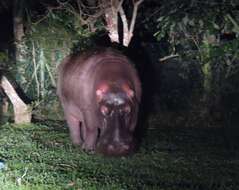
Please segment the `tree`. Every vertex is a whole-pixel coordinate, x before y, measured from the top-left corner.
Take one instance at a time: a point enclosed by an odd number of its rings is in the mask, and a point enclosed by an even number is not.
[[[127,47],[129,44],[133,36],[133,34],[136,18],[139,5],[144,1],[142,0],[134,0],[132,1],[133,5],[133,11],[130,23],[128,18],[127,20],[127,18],[123,7],[123,4],[124,0],[111,0],[113,1],[102,0],[102,4],[104,8],[104,12],[106,24],[107,25],[106,27],[109,32],[109,36],[112,42],[116,42],[119,43],[119,26],[118,22],[119,18],[121,19],[123,26],[123,45]]]
[[[77,4],[75,7],[69,4],[58,1],[59,5],[58,7],[55,7],[55,9],[66,9],[70,12],[72,12],[75,16],[79,18],[80,22],[84,25],[88,25],[92,32],[96,30],[94,25],[100,18],[104,18],[105,24],[106,22],[105,28],[108,32],[109,37],[111,40],[111,42],[115,42],[120,43],[120,35],[119,20],[121,20],[123,29],[123,45],[127,47],[132,39],[138,10],[139,5],[144,1],[142,0],[132,0],[133,10],[132,14],[131,19],[127,18],[125,13],[123,3],[124,5],[125,0],[102,0],[98,1],[92,0],[80,1],[82,0],[77,0],[76,3]]]

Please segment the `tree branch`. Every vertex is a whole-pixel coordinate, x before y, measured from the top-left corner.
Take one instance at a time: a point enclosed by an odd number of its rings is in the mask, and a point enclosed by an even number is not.
[[[124,46],[128,46],[130,39],[129,33],[128,22],[124,11],[122,7],[122,5],[119,9],[120,16],[123,24],[123,44]]]
[[[108,0],[103,0],[102,3],[105,14],[106,27],[109,32],[109,34],[108,34],[110,38],[111,42],[115,42],[119,43],[118,23],[118,12],[116,11],[118,3],[117,5],[114,3],[119,1],[111,1],[111,4],[109,4]]]
[[[135,27],[135,23],[138,9],[138,6],[145,0],[138,0],[138,1],[134,3],[134,5],[132,17],[130,26],[129,33],[131,36],[132,38],[134,27]]]
[[[173,55],[166,56],[162,58],[159,59],[160,62],[163,62],[167,60],[172,58],[179,57],[179,55],[177,54],[171,54]]]

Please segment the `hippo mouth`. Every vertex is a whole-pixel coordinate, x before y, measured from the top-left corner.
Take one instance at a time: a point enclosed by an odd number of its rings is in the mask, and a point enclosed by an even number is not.
[[[100,140],[97,144],[96,149],[96,153],[102,154],[106,156],[126,156],[130,155],[134,152],[136,148],[136,144],[134,140],[132,140],[129,142],[112,142],[110,143],[106,140]]]
[[[98,140],[96,148],[96,152],[107,156],[122,156],[129,155],[134,152],[136,145],[132,132],[130,132],[126,126],[125,118],[122,117],[118,114],[112,114],[112,116],[104,119],[104,124],[102,129],[99,129],[98,134]]]

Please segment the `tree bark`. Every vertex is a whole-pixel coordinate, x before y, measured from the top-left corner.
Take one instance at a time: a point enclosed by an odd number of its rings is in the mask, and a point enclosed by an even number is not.
[[[120,36],[119,32],[118,19],[121,19],[123,26],[123,45],[127,47],[129,44],[133,36],[133,33],[134,29],[139,5],[144,1],[142,0],[133,1],[133,13],[131,19],[127,19],[123,6],[123,4],[124,0],[112,0],[110,1],[106,0],[102,0],[102,4],[104,8],[106,25],[107,25],[107,29],[109,32],[109,36],[112,42],[115,42],[120,43],[120,41],[119,36]]]
[[[14,120],[16,124],[29,123],[31,122],[31,111],[30,107],[27,106],[20,98],[15,90],[11,84],[5,76],[3,76],[1,82],[1,86],[13,105],[14,113]]]
[[[21,65],[25,63],[26,51],[26,46],[23,40],[24,34],[24,25],[23,12],[25,8],[25,0],[14,0],[13,3],[13,30],[14,34],[15,54],[15,59],[17,71],[17,79],[18,77],[20,83],[24,83],[24,76],[23,78],[25,71],[23,66]],[[8,97],[13,105],[14,113],[14,117],[15,123],[19,124],[24,123],[30,123],[31,121],[31,110],[21,99],[11,84],[6,77],[3,76],[1,81],[1,85],[5,92]]]
[[[103,0],[102,3],[102,5],[104,8],[105,15],[106,27],[109,33],[108,35],[109,35],[111,42],[113,42],[120,43],[119,39],[118,24],[118,6],[119,2],[118,0],[114,0],[114,3],[107,0]]]
[[[13,30],[14,34],[15,52],[15,57],[16,61],[21,61],[22,59],[22,51],[23,51],[21,47],[22,45],[22,40],[24,36],[24,28],[23,13],[23,9],[24,1],[26,0],[14,0],[13,9]]]

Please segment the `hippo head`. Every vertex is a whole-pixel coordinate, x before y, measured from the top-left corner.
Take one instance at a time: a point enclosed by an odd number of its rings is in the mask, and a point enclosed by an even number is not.
[[[98,105],[98,112],[101,118],[102,124],[101,128],[99,130],[99,137],[96,151],[105,155],[114,156],[119,156],[126,155],[132,152],[135,148],[135,144],[133,134],[135,128],[133,120],[136,113],[135,104],[135,94],[128,84],[116,85],[111,85],[103,84],[98,87],[96,91],[96,97]]]

